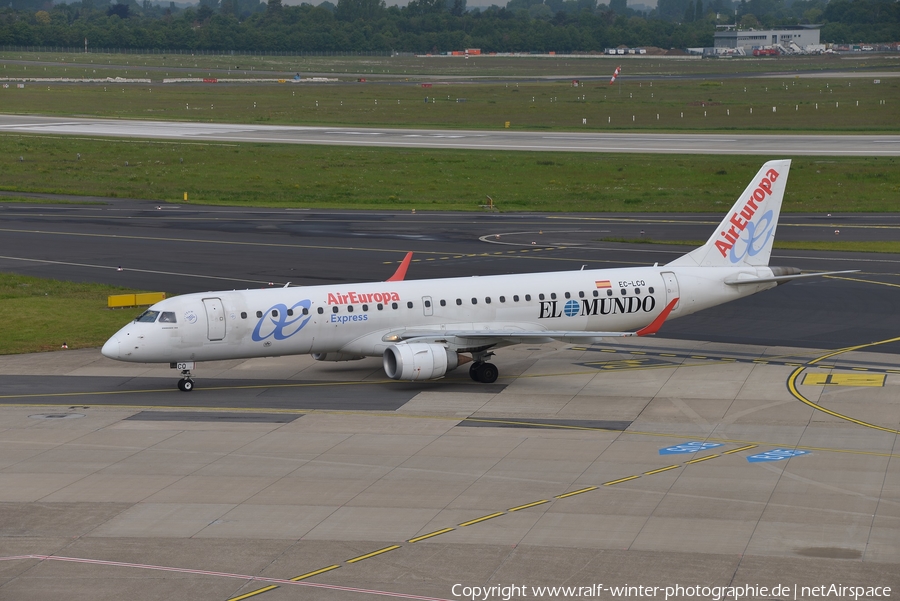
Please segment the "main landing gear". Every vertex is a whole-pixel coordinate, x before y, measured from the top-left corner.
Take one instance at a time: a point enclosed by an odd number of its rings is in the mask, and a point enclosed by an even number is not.
[[[489,384],[495,382],[499,376],[499,372],[496,366],[491,363],[477,361],[472,363],[469,370],[469,375],[473,381]]]

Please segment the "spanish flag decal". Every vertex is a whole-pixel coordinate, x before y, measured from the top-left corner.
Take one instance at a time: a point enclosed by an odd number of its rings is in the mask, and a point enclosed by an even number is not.
[[[609,280],[602,280],[598,281],[595,281],[596,288],[601,289],[607,288],[611,288],[611,284]]]

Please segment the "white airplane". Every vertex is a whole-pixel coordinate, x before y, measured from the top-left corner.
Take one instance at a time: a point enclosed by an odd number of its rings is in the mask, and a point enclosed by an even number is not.
[[[791,160],[775,160],[762,167],[705,245],[663,266],[404,281],[412,253],[408,254],[392,278],[382,282],[199,293],[172,297],[155,304],[111,337],[102,348],[103,356],[127,362],[168,363],[182,373],[179,390],[193,391],[192,371],[198,361],[309,354],[320,361],[342,361],[382,356],[385,374],[396,381],[437,379],[470,360],[471,379],[488,384],[498,379],[498,368],[487,361],[498,348],[514,344],[560,341],[585,344],[606,337],[653,335],[667,318],[681,316],[760,292],[789,280],[841,272],[802,274],[797,268],[768,266]]]

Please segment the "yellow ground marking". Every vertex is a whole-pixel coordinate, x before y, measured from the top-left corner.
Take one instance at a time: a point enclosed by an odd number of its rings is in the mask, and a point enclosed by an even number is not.
[[[603,486],[610,486],[635,479],[642,477],[639,474],[630,476],[607,482],[603,483]]]
[[[446,533],[455,530],[451,527],[446,528],[412,538],[406,541],[409,543],[414,543]]]
[[[346,563],[354,563],[373,557],[401,548],[401,545],[392,545],[375,551],[346,560]]]
[[[881,285],[900,288],[900,285],[891,283],[882,282],[867,280],[859,278],[855,278],[838,276],[821,276],[829,279],[834,279],[852,281],[872,284]]]
[[[559,499],[567,498],[576,495],[581,494],[598,489],[598,486],[592,486],[570,492],[555,496],[554,498]]]
[[[827,409],[808,399],[797,389],[797,378],[807,367],[799,367],[790,374],[787,380],[787,386],[790,393],[797,399],[812,408],[837,418],[866,427],[877,430],[896,434],[900,434],[900,430],[885,427],[859,420],[843,414]],[[820,362],[841,354],[849,352],[895,342],[900,342],[900,337],[896,337],[870,343],[848,347],[830,352],[809,362],[808,366],[814,366]]]
[[[336,564],[324,568],[303,574],[299,576],[294,577],[289,580],[293,581],[300,581],[338,568],[341,566]]]
[[[492,514],[491,514],[465,522],[458,524],[459,527],[464,527],[479,523],[488,520],[501,516],[505,514],[505,512],[497,512]]]
[[[827,385],[842,386],[873,387],[883,387],[886,379],[886,374],[836,374],[814,373],[807,373],[804,378],[802,384],[813,386],[829,386]]]
[[[663,219],[631,218],[593,217],[579,217],[567,215],[568,216],[547,216],[546,219],[564,220],[573,221],[590,221],[602,223],[638,223],[671,224],[710,225],[715,226],[718,222],[708,221]],[[835,227],[835,223],[779,223],[779,227],[808,227],[825,228],[829,229]],[[846,229],[900,229],[899,225],[848,225],[841,222],[840,227]]]
[[[279,588],[277,585],[272,585],[265,587],[249,592],[245,594],[230,598],[226,601],[241,601],[274,589]]]
[[[691,355],[690,358],[697,359],[706,359],[709,357],[705,356],[695,355]]]
[[[698,458],[683,462],[686,464],[692,464],[697,463],[715,458],[721,456],[718,454],[715,454],[706,456]]]
[[[669,466],[649,471],[642,473],[645,475],[652,475],[670,470],[679,468],[681,465],[671,465]]]
[[[755,444],[750,444],[752,445],[747,445],[734,449],[729,450],[722,453],[724,455],[731,454],[751,449],[759,447]]]
[[[667,353],[659,353],[659,356],[670,357],[678,357],[678,355],[677,354]]]
[[[509,512],[513,512],[518,511],[532,507],[544,504],[549,502],[549,500],[542,500],[514,507],[507,510]]]

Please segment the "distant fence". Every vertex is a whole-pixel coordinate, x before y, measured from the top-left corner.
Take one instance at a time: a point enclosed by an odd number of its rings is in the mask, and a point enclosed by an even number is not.
[[[399,56],[416,56],[411,52],[373,51],[290,51],[268,50],[221,50],[199,49],[149,49],[127,48],[93,48],[89,47],[86,52],[92,54],[181,55],[236,56],[280,56],[339,57],[376,56],[380,57]],[[47,52],[85,54],[85,49],[81,47],[37,46],[0,46],[0,52]]]

